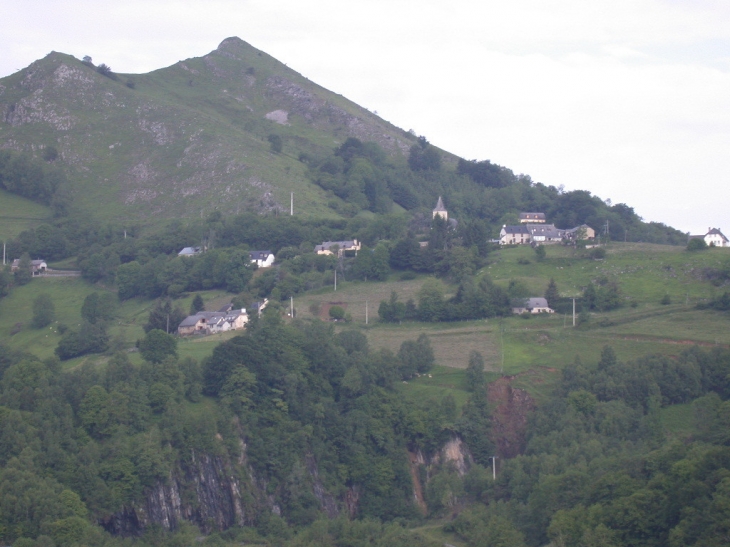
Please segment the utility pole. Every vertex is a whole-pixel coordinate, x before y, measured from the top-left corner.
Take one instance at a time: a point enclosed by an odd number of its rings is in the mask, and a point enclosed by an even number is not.
[[[366,326],[368,323],[368,301],[366,300],[365,318]]]
[[[576,326],[575,307],[575,298],[572,298],[572,303],[573,307],[572,312],[572,322],[574,328]]]
[[[335,268],[334,275],[334,290],[336,293],[337,285],[337,271]]]
[[[496,461],[497,457],[495,456],[493,456],[488,459],[491,459],[493,464],[493,480],[497,481],[496,480]]]
[[[293,300],[293,296],[291,296],[290,299],[290,315],[293,320],[294,318],[294,313]]]
[[[3,242],[3,267],[6,263],[6,244],[7,243]]]
[[[293,216],[293,192],[291,192],[290,210],[290,216]]]

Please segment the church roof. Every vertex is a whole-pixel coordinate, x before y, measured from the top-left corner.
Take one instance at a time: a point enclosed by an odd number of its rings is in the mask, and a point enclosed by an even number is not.
[[[435,213],[437,211],[446,211],[446,209],[445,207],[441,196],[439,196],[436,206],[434,209]]]

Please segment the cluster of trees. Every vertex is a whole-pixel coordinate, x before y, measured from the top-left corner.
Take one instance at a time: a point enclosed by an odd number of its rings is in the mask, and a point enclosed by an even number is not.
[[[0,187],[8,191],[44,205],[54,205],[54,198],[58,192],[57,204],[61,213],[65,207],[66,177],[62,170],[47,162],[53,162],[59,155],[54,147],[46,147],[44,155],[46,162],[41,162],[26,154],[19,153],[9,150],[0,150]]]
[[[99,293],[93,292],[85,298],[81,308],[82,323],[76,328],[71,328],[63,322],[59,323],[58,329],[62,336],[54,353],[62,360],[65,360],[92,353],[104,353],[110,348],[110,338],[108,332],[108,323],[115,317],[117,309],[117,299],[111,292]],[[43,312],[39,309],[39,313],[47,313]],[[36,301],[42,297],[42,294]]]
[[[252,503],[245,511],[254,516],[255,528],[230,532],[230,537],[265,537],[282,543],[292,537],[290,526],[312,526],[302,537],[317,529],[334,537],[346,537],[363,526],[373,544],[400,545],[412,536],[403,527],[384,525],[368,519],[421,518],[412,500],[413,482],[405,449],[420,449],[429,455],[455,433],[478,440],[489,437],[488,412],[484,390],[474,393],[473,419],[458,417],[453,397],[414,401],[403,396],[401,381],[430,370],[435,358],[427,336],[403,343],[398,353],[371,350],[364,335],[357,330],[335,333],[332,326],[319,322],[284,324],[275,303],[241,335],[217,347],[203,363],[177,357],[175,339],[159,329],[150,329],[139,344],[144,365],[135,367],[124,352],[113,355],[104,369],[86,365],[63,373],[58,359],[41,360],[0,346],[0,534],[6,543],[61,546],[73,544],[122,545],[95,525],[132,503],[141,503],[150,487],[168,480],[171,472],[193,452],[224,455],[232,462],[241,460],[239,435],[246,437],[246,461],[282,512],[281,518]],[[348,487],[359,493],[358,514],[362,524],[339,521],[311,525],[323,516],[323,507],[314,494],[313,476],[305,470],[316,460],[319,481],[334,496],[343,497]],[[165,536],[153,540],[154,528],[139,544],[164,545]],[[84,304],[86,316],[98,315],[93,302],[103,298],[99,295]],[[494,448],[482,440],[481,459],[485,460]],[[193,529],[183,525],[177,537],[186,537]],[[189,405],[209,396],[207,405]]]
[[[727,474],[730,467],[730,438],[727,419],[730,391],[730,353],[722,348],[706,352],[693,348],[676,358],[650,355],[629,363],[620,362],[611,348],[604,349],[599,362],[591,366],[577,361],[565,368],[556,390],[533,416],[528,429],[528,445],[524,454],[502,463],[495,483],[473,468],[469,482],[465,480],[462,489],[465,499],[475,502],[446,527],[460,535],[471,546],[483,545],[487,539],[494,545],[537,546],[551,543],[566,546],[716,546],[726,544],[729,494]],[[683,441],[665,437],[661,416],[662,406],[692,402],[696,423],[694,439]]]
[[[113,355],[104,371],[90,365],[62,373],[58,359],[41,359],[0,346],[0,445],[0,534],[5,543],[17,545],[36,545],[30,538],[39,538],[38,545],[62,546],[75,544],[120,545],[94,524],[140,497],[145,489],[168,477],[176,456],[193,448],[209,449],[215,438],[202,433],[216,414],[188,412],[184,400],[199,400],[201,380],[199,365],[191,360],[179,361],[172,356],[154,365],[148,362],[141,367],[134,367],[124,353]]]
[[[443,286],[438,280],[426,280],[418,294],[418,305],[411,299],[404,303],[398,301],[397,292],[392,292],[389,301],[381,301],[378,311],[380,321],[393,323],[408,320],[417,320],[430,322],[471,320],[508,315],[511,311],[508,292],[493,283],[489,277],[483,275],[478,281],[470,277],[460,283],[455,294],[449,299],[445,299]]]
[[[606,202],[586,191],[565,192],[560,188],[533,182],[529,176],[517,176],[508,169],[487,161],[459,160],[455,170],[444,169],[438,151],[422,136],[410,149],[407,164],[388,159],[376,143],[349,139],[326,159],[301,158],[309,164],[311,180],[341,199],[332,201],[330,205],[344,215],[351,216],[362,210],[388,212],[390,203],[394,202],[409,211],[430,211],[439,195],[448,196],[450,215],[462,221],[482,220],[488,227],[488,234],[494,238],[503,224],[517,223],[517,211],[542,211],[560,228],[571,228],[585,223],[596,229],[609,225],[611,233],[601,234],[615,240],[638,241],[682,245],[686,244],[686,234],[660,223],[645,223],[628,205]]]

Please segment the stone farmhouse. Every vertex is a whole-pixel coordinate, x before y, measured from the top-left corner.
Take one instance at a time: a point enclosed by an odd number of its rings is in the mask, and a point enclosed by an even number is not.
[[[233,330],[239,330],[244,328],[249,319],[245,309],[224,309],[224,310],[212,312],[202,311],[194,315],[189,316],[182,321],[178,327],[178,334],[181,336],[187,336],[196,334],[203,335],[211,334]]]
[[[534,245],[556,244],[564,242],[573,242],[577,239],[586,240],[595,240],[595,230],[585,224],[569,229],[559,229],[552,224],[547,224],[545,214],[537,212],[522,212],[519,216],[520,225],[503,225],[500,232],[499,245],[529,244]]]

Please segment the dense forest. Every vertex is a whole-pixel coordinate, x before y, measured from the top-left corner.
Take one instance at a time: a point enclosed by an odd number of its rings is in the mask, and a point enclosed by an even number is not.
[[[443,530],[459,535],[469,546],[612,545],[726,545],[730,533],[728,507],[730,351],[690,349],[675,358],[649,355],[632,362],[620,362],[610,347],[605,347],[598,362],[567,364],[553,392],[530,417],[524,454],[499,462],[497,480],[492,479],[493,436],[481,357],[473,354],[468,367],[472,397],[459,414],[453,399],[425,400],[405,397],[401,381],[428,371],[434,358],[427,336],[403,343],[399,354],[370,350],[363,334],[348,329],[336,334],[331,326],[317,321],[284,323],[274,305],[242,335],[222,344],[204,362],[177,358],[173,337],[151,329],[139,349],[146,360],[141,368],[131,365],[125,353],[114,354],[104,368],[87,366],[62,373],[57,359],[43,360],[5,348],[1,350],[0,443],[0,534],[12,545],[121,545],[127,542],[108,533],[123,531],[125,510],[142,502],[149,491],[208,457],[231,469],[242,485],[245,520],[205,542],[252,541],[278,545],[430,545],[429,541],[407,529],[427,517],[452,516]],[[407,454],[423,453],[429,461],[453,437],[464,439],[473,463],[465,474],[449,463],[425,465],[414,475]],[[696,421],[694,438],[683,441],[666,437],[658,414],[663,405],[692,404]],[[179,545],[198,533],[188,523],[176,522],[171,532],[153,526],[143,530],[138,545]],[[189,519],[205,532],[217,531],[201,507]],[[425,510],[413,502],[415,480],[424,494]],[[345,508],[354,491],[358,493],[354,511]]]

